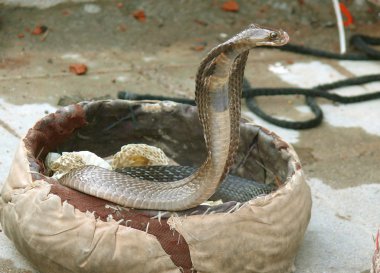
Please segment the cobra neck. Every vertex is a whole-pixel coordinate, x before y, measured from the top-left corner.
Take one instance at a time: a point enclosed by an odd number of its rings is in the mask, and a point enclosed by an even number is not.
[[[235,79],[231,79],[231,70],[237,57],[243,52],[249,48],[243,47],[234,48],[228,45],[206,64],[204,64],[204,70],[198,72],[198,76],[202,76],[204,85],[199,87],[196,93],[199,115],[204,130],[208,156],[205,162],[198,171],[199,178],[203,176],[203,179],[198,180],[200,189],[199,192],[203,194],[199,199],[207,200],[212,195],[223,180],[228,172],[229,164],[226,164],[230,159],[231,154],[235,154],[235,151],[231,151],[231,147],[235,150],[235,146],[231,146],[231,136],[232,128],[239,128],[239,119],[233,119],[232,116],[240,115],[240,105],[238,105],[239,109],[231,108],[230,99],[230,90],[241,85],[236,83],[243,75],[234,75]],[[213,51],[209,55],[213,56]],[[235,110],[237,113],[230,112]],[[219,47],[214,50],[220,50]],[[202,181],[207,181],[207,183],[201,182]]]

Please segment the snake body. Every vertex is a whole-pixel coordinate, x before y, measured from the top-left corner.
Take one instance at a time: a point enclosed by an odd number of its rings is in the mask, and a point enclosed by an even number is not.
[[[230,39],[211,50],[201,63],[197,72],[196,81],[195,99],[198,107],[199,118],[203,128],[207,152],[207,157],[203,164],[194,172],[187,176],[175,181],[169,181],[154,182],[129,175],[106,170],[98,167],[88,166],[71,171],[60,179],[61,184],[91,195],[108,200],[123,206],[141,209],[166,210],[172,211],[189,209],[198,205],[211,197],[226,177],[234,161],[239,142],[240,115],[241,107],[240,102],[244,70],[249,50],[257,46],[280,46],[287,43],[288,39],[287,33],[281,30],[276,30],[265,28],[255,25],[250,26]]]
[[[273,183],[268,184],[260,183],[247,179],[233,175],[228,175],[216,190],[216,192],[208,199],[212,201],[222,200],[223,202],[236,201],[236,196],[238,196],[239,202],[245,202],[252,199],[254,197],[272,192],[277,186]],[[137,178],[157,182],[170,182],[174,179],[179,180],[183,179],[193,174],[196,170],[196,168],[191,166],[148,166],[146,167],[127,167],[122,169],[118,169],[115,171]]]

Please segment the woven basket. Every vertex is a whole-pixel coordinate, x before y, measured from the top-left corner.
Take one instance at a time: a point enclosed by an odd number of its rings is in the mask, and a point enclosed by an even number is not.
[[[89,150],[103,157],[113,154],[127,143],[144,143],[161,148],[172,159],[182,165],[200,165],[206,156],[204,140],[195,107],[168,102],[133,102],[116,100],[83,103],[67,107],[47,116],[35,124],[21,142],[1,193],[0,204],[0,218],[3,230],[19,251],[32,262],[39,271],[48,273],[77,272],[139,272],[292,272],[295,257],[310,219],[311,197],[298,157],[291,146],[275,134],[261,127],[248,123],[241,122],[240,145],[233,173],[263,183],[270,183],[276,179],[284,184],[273,193],[243,203],[229,202],[211,208],[200,206],[188,214],[171,214],[122,208],[107,201],[84,194],[60,185],[54,179],[47,177],[43,161],[48,152]]]

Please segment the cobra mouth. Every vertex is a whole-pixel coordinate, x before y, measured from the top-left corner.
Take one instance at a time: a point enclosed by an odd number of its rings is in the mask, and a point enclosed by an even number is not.
[[[290,38],[289,39],[289,35],[285,31],[281,30],[278,31],[279,37],[279,38],[272,41],[268,41],[263,43],[263,45],[276,46],[282,46],[288,43]]]
[[[287,32],[281,30],[281,39],[277,45],[280,46],[284,45],[288,43],[290,39],[288,34],[287,33]]]

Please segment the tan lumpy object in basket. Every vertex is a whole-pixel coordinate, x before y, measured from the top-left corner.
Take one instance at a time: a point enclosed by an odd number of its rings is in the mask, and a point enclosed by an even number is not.
[[[45,117],[30,129],[26,137],[22,140],[1,193],[0,204],[0,219],[3,230],[19,251],[33,263],[41,273],[82,272],[103,273],[138,272],[292,272],[296,253],[302,241],[310,218],[311,204],[310,190],[305,181],[301,165],[292,147],[274,133],[255,125],[242,122],[240,144],[235,165],[232,172],[237,175],[263,183],[270,183],[278,179],[284,184],[273,193],[259,197],[243,204],[228,202],[210,208],[203,205],[189,211],[176,214],[161,213],[123,208],[101,199],[81,193],[58,184],[56,180],[45,176],[44,158],[48,152],[89,150],[102,157],[106,157],[118,151],[121,146],[130,143],[145,143],[160,148],[172,159],[182,165],[200,166],[206,155],[203,135],[195,107],[168,102],[156,103],[130,102],[117,100],[85,103],[67,107]]]
[[[113,157],[112,164],[113,169],[115,169],[133,166],[135,167],[140,166],[164,165],[168,165],[169,161],[164,152],[159,148],[144,144],[129,144],[121,147],[121,151],[117,152]]]

